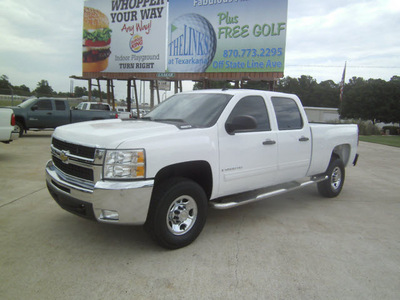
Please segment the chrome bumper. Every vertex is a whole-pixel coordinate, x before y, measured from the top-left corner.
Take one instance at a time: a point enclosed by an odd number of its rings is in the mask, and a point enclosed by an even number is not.
[[[132,181],[127,182],[121,181],[99,181],[95,183],[93,187],[83,185],[78,185],[77,182],[72,183],[58,171],[51,160],[46,164],[46,178],[48,190],[56,202],[63,208],[70,212],[87,218],[91,218],[101,222],[132,225],[141,225],[145,223],[149,207],[154,183],[154,180]]]

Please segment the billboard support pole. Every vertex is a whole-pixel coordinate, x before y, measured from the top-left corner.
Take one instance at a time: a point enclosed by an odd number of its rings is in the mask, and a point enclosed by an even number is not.
[[[97,80],[97,85],[99,93],[100,102],[103,102],[102,96],[101,89],[100,79],[98,77]]]
[[[91,79],[88,79],[88,98],[90,102],[92,98],[92,84]]]
[[[155,90],[154,80],[150,80],[150,107],[153,108],[154,106],[154,88]]]
[[[159,105],[160,103],[160,98],[159,87],[158,80],[155,80],[156,89],[157,93],[157,101]]]
[[[131,111],[131,79],[128,79],[127,82],[127,109],[130,113]]]
[[[137,90],[136,79],[133,79],[133,83],[135,96],[136,108],[137,114],[137,118],[140,119],[139,105],[138,100],[138,95]]]

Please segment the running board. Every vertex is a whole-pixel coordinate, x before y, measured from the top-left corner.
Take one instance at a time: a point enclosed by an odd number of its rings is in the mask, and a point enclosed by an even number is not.
[[[328,179],[328,176],[324,175],[320,176],[315,176],[311,177],[308,181],[302,182],[294,181],[283,184],[270,187],[266,188],[238,194],[232,196],[228,196],[210,201],[210,206],[216,209],[222,210],[231,208],[255,202],[262,200],[285,193],[316,183],[321,182]]]

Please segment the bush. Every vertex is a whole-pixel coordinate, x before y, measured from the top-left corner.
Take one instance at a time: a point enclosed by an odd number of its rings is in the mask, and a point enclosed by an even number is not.
[[[384,126],[382,129],[385,134],[388,130],[389,131],[389,135],[399,135],[400,133],[400,127],[398,126]]]
[[[358,121],[357,123],[359,130],[359,135],[379,135],[381,134],[381,130],[374,124],[372,122],[366,121]]]
[[[351,124],[357,124],[358,126],[359,131],[359,135],[367,135],[365,136],[372,135],[381,135],[381,130],[374,124],[370,121],[356,120],[340,120],[340,123]]]

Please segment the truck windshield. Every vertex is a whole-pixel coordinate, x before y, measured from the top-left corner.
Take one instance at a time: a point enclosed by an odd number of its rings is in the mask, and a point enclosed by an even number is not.
[[[198,127],[202,128],[206,127],[210,127],[214,125],[229,101],[232,97],[232,95],[222,94],[213,94],[209,93],[199,94],[189,94],[179,94],[172,96],[162,103],[149,113],[142,119],[163,122],[173,122],[190,125],[193,127]]]
[[[18,107],[26,108],[30,106],[31,104],[37,100],[37,98],[32,98],[25,100],[25,101],[18,105]]]

